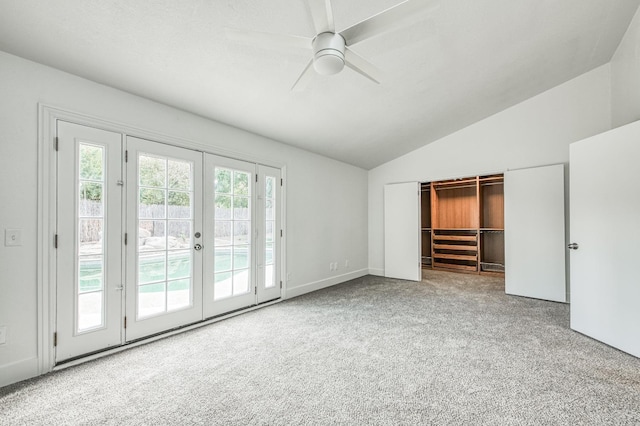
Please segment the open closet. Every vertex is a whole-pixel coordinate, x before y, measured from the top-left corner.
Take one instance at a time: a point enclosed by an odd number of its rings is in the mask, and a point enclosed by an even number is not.
[[[422,267],[470,273],[504,274],[505,259],[504,238],[504,179],[502,174],[496,174],[433,182],[421,184],[421,211]]]

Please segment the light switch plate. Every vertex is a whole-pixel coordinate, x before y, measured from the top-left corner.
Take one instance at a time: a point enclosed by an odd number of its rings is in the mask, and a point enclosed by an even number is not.
[[[9,247],[12,246],[20,246],[22,245],[21,238],[21,230],[19,229],[5,229],[5,246]]]

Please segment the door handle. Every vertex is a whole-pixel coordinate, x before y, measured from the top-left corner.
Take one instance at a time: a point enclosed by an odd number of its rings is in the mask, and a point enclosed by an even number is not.
[[[200,251],[203,248],[201,244],[197,243],[199,244],[195,244],[194,248],[196,251]]]
[[[118,287],[113,288],[115,289],[114,290],[118,291],[122,291],[124,289],[122,285]]]
[[[571,250],[577,250],[579,247],[578,243],[571,243],[567,245],[567,248]]]

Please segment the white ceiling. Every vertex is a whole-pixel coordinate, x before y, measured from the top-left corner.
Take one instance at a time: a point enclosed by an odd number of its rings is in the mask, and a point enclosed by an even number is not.
[[[353,49],[383,71],[383,82],[378,86],[348,69],[335,76],[315,76],[305,91],[289,91],[311,56],[303,50],[271,49],[226,39],[225,27],[314,37],[313,22],[303,0],[55,0],[0,0],[0,49],[126,91],[368,169],[413,150],[610,61],[639,4],[640,0],[411,0],[425,3],[424,11],[413,16],[401,28],[354,45]],[[337,32],[401,2],[397,0],[332,0]]]

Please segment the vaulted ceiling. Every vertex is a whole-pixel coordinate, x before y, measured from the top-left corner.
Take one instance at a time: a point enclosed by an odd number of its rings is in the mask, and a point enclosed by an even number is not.
[[[335,76],[314,76],[304,90],[289,90],[311,57],[310,51],[267,46],[229,39],[224,28],[231,28],[314,37],[314,23],[304,0],[138,0],[0,0],[0,49],[4,51],[126,91],[367,169],[372,168],[478,121],[610,61],[640,2],[640,0],[410,0],[425,4],[396,29],[353,45],[352,49],[383,71],[379,86],[347,68]],[[332,8],[337,32],[397,4],[400,0],[332,0]]]

